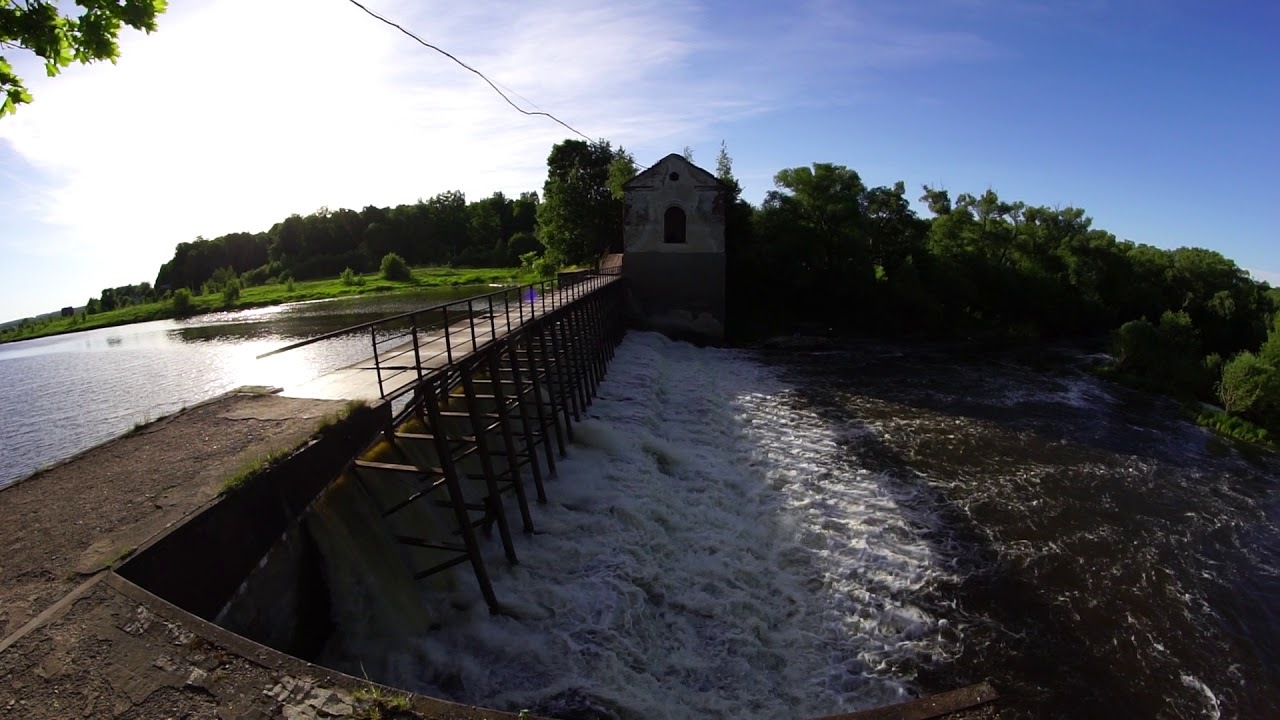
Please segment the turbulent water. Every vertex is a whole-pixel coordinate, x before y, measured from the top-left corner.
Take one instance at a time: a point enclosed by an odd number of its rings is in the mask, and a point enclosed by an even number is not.
[[[1012,717],[1262,717],[1280,714],[1280,601],[1277,472],[1273,459],[1247,460],[1176,417],[1168,404],[1103,384],[1076,370],[1039,371],[999,359],[870,346],[835,352],[775,355],[694,347],[634,332],[626,338],[558,476],[548,483],[549,505],[534,507],[539,534],[516,537],[521,565],[509,567],[495,538],[486,542],[488,566],[507,615],[490,616],[467,566],[457,567],[446,588],[423,589],[430,627],[372,628],[369,597],[336,597],[338,632],[323,659],[334,666],[404,687],[465,702],[574,718],[805,717],[874,706],[986,679],[1005,693],[1004,712]],[[329,570],[341,588],[362,571],[355,561]]]

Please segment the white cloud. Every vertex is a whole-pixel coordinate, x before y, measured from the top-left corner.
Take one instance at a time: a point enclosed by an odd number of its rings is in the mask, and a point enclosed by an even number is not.
[[[219,0],[175,9],[154,35],[127,37],[119,64],[72,68],[54,81],[28,76],[37,101],[0,125],[0,134],[25,160],[54,178],[48,194],[26,206],[44,222],[65,228],[82,250],[127,247],[151,258],[194,236],[265,227],[288,212],[308,212],[321,205],[352,206],[409,201],[455,187],[474,193],[539,188],[548,148],[569,133],[546,118],[519,116],[475,76],[344,3],[297,0]],[[453,4],[383,4],[378,8],[594,137],[608,137],[634,145],[658,143],[712,121],[725,111],[750,112],[752,105],[707,93],[687,105],[652,102],[692,46],[693,32],[676,32],[656,5],[564,2],[549,6],[505,2],[457,13]]]
[[[154,35],[127,34],[118,63],[71,68],[48,80],[35,63],[19,66],[37,100],[0,122],[0,142],[34,169],[16,180],[11,169],[0,175],[0,188],[24,188],[19,223],[0,229],[0,248],[9,266],[47,253],[79,259],[79,282],[95,287],[147,278],[180,241],[241,230],[261,231],[291,212],[407,202],[453,188],[474,195],[541,188],[549,146],[570,134],[548,119],[518,115],[477,77],[344,2],[299,0],[209,0],[173,4]],[[778,17],[759,17],[724,30],[725,20],[695,6],[676,9],[655,0],[603,3],[590,0],[473,3],[373,0],[371,6],[588,134],[625,144],[643,163],[707,135],[712,127],[799,100],[816,66],[837,73],[973,51],[972,37],[895,29],[864,14],[846,17],[824,4],[785,14],[785,33]],[[856,21],[860,30],[844,40],[823,22],[843,31]],[[39,247],[31,247],[32,226],[38,226]],[[829,62],[814,63],[814,52],[827,53]],[[63,294],[84,295],[80,284]]]
[[[1280,287],[1280,272],[1249,268],[1245,268],[1252,278],[1256,280],[1266,282],[1270,284],[1274,287]]]

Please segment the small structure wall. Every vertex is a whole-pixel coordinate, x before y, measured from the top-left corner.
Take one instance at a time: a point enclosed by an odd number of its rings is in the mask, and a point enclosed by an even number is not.
[[[686,339],[717,342],[724,338],[725,306],[725,217],[726,189],[711,173],[672,153],[625,184],[624,247],[622,269],[632,295],[632,313],[640,325]],[[678,228],[672,219],[683,220]]]

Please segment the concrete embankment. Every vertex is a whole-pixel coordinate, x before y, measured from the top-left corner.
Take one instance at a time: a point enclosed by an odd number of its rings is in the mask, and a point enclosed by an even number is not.
[[[0,491],[0,718],[353,717],[394,696],[365,682],[320,668],[227,632],[207,620],[302,509],[383,421],[384,408],[357,412],[339,421],[349,408],[341,402],[285,398],[258,390],[223,395],[95,448]],[[411,703],[419,714],[399,717],[498,718],[510,716],[417,698]],[[227,497],[218,497],[225,481],[268,457],[282,458],[269,471]]]

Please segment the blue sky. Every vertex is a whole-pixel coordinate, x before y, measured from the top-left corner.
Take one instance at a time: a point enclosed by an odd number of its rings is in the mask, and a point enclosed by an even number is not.
[[[1104,228],[1126,239],[1167,247],[1197,245],[1219,250],[1261,278],[1280,283],[1280,236],[1270,215],[1280,206],[1280,3],[1164,0],[971,0],[663,3],[562,0],[475,3],[368,0],[370,8],[392,17],[590,135],[627,146],[643,165],[690,145],[698,162],[710,166],[721,140],[726,140],[749,199],[759,202],[781,168],[821,161],[849,165],[873,185],[905,180],[914,198],[924,183],[976,194],[991,186],[1004,197],[1036,204],[1081,206]],[[37,99],[0,123],[0,321],[82,303],[104,287],[153,279],[177,242],[239,230],[260,231],[292,212],[408,202],[454,188],[476,196],[541,188],[548,148],[566,135],[555,123],[516,114],[474,76],[379,24],[343,0],[197,0],[172,4],[155,34],[126,34],[119,63],[72,68],[52,80],[20,52],[7,53]]]

